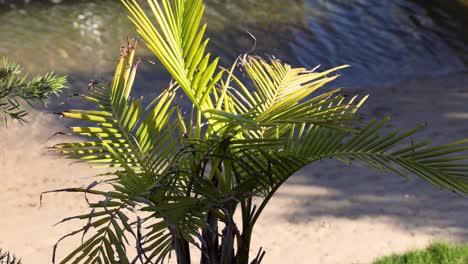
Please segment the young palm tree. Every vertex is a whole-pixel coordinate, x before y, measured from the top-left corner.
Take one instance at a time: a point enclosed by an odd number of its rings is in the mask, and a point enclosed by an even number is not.
[[[63,219],[81,219],[87,224],[63,238],[81,233],[84,242],[59,263],[162,263],[175,251],[178,264],[191,263],[194,249],[201,251],[201,263],[260,263],[265,253],[261,250],[253,257],[249,256],[253,229],[265,207],[278,189],[292,174],[308,164],[327,158],[335,158],[347,163],[357,159],[375,169],[393,172],[404,177],[415,175],[437,186],[459,193],[468,193],[468,164],[460,161],[468,159],[459,153],[468,149],[466,140],[429,148],[429,141],[407,144],[407,139],[425,125],[421,125],[410,131],[385,133],[381,130],[390,118],[360,124],[356,112],[368,97],[345,97],[340,89],[319,93],[320,88],[337,77],[330,75],[344,66],[322,72],[292,67],[275,59],[264,59],[253,56],[242,56],[229,68],[219,67],[218,60],[206,52],[208,40],[204,39],[206,25],[200,25],[205,6],[201,0],[150,0],[144,8],[134,0],[123,0],[138,31],[148,46],[173,77],[173,82],[145,108],[140,99],[131,97],[131,91],[140,60],[134,61],[136,42],[130,43],[123,49],[111,85],[98,86],[81,98],[95,104],[95,109],[71,110],[61,113],[64,117],[86,121],[90,125],[72,127],[69,134],[88,137],[88,141],[58,144],[54,147],[67,158],[96,163],[96,167],[110,168],[112,172],[99,175],[102,180],[81,188],[71,188],[54,191],[87,193],[101,199],[89,202],[91,213]],[[236,67],[241,67],[252,82],[252,89],[234,74]],[[190,109],[185,112],[175,97],[182,93],[190,102]],[[126,251],[134,244],[136,248],[134,259],[128,258],[133,254]],[[99,183],[107,183],[101,189]]]
[[[32,102],[39,102],[45,104],[50,97],[59,93],[65,88],[66,76],[60,76],[53,73],[48,73],[42,76],[36,76],[28,80],[28,75],[23,75],[21,67],[9,59],[3,58],[3,62],[0,66],[0,124],[3,123],[7,125],[9,119],[24,123],[26,122],[25,117],[27,115],[27,111],[22,107],[21,102],[25,102],[29,104]]]

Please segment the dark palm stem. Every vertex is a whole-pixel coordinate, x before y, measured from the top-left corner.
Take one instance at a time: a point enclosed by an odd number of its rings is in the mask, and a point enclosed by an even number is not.
[[[214,213],[209,212],[207,218],[206,225],[207,223],[208,228],[202,231],[202,236],[205,242],[205,243],[202,247],[202,251],[203,253],[201,259],[201,264],[219,264],[219,251],[218,228],[218,222],[217,218],[212,214]]]
[[[191,262],[190,251],[188,242],[182,238],[177,234],[175,229],[170,227],[169,229],[170,229],[173,239],[174,246],[176,254],[177,262],[179,264],[191,264]]]
[[[249,260],[250,243],[251,231],[252,231],[251,226],[252,204],[251,197],[245,201],[241,201],[242,219],[242,234],[238,240],[237,245],[238,249],[236,255],[236,264],[247,264]]]
[[[220,255],[220,263],[234,263],[234,241],[236,234],[239,236],[239,232],[236,227],[234,222],[233,217],[237,203],[228,203],[224,209],[226,216],[226,225],[224,229],[223,229],[221,246]]]

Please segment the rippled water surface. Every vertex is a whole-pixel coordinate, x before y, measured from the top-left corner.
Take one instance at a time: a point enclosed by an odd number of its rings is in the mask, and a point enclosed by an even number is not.
[[[242,0],[206,0],[207,6],[206,20],[209,24],[209,35],[211,39],[211,51],[224,58],[224,64],[228,65],[241,53],[248,51],[253,45],[253,40],[246,31],[251,32],[257,39],[256,54],[272,54],[297,66],[313,67],[319,64],[324,68],[350,63],[352,68],[342,72],[343,76],[337,85],[354,86],[383,86],[404,80],[463,71],[468,69],[468,7],[455,0]],[[60,4],[49,4],[42,2],[34,2],[22,7],[0,6],[0,56],[7,55],[22,63],[28,71],[38,72],[52,70],[70,74],[74,80],[107,79],[112,71],[120,46],[127,36],[136,36],[119,1],[101,0],[97,1],[64,1]],[[158,65],[147,64],[140,73],[141,93],[153,93],[158,80],[168,80],[163,71]],[[142,47],[139,51],[144,58],[152,55]]]

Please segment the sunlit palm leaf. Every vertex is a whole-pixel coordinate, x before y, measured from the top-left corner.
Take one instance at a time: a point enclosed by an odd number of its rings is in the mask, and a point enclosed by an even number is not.
[[[106,144],[110,145],[135,167],[140,167],[139,158],[140,154],[135,141],[131,134],[141,114],[141,102],[137,99],[129,99],[128,94],[132,86],[132,81],[131,77],[136,70],[137,65],[132,66],[132,61],[135,50],[134,46],[129,46],[123,50],[111,85],[99,86],[93,87],[89,94],[82,96],[82,98],[95,104],[96,110],[69,110],[60,114],[65,117],[90,123],[94,123],[94,126],[80,127],[72,127],[69,134],[83,136],[91,138],[91,141],[59,144],[53,147],[60,150],[69,158],[73,158],[96,163],[104,163],[108,166],[113,167],[121,167],[122,165],[107,149]]]
[[[204,35],[206,28],[206,24],[201,26],[201,19],[204,12],[205,6],[202,0],[179,0],[175,1],[165,0],[160,1],[150,0],[148,4],[155,19],[150,18],[139,4],[134,0],[123,0],[123,2],[131,13],[131,19],[148,46],[158,58],[181,87],[193,103],[202,111],[209,108],[213,108],[213,104],[209,95],[216,83],[220,80],[222,73],[215,74],[218,63],[218,58],[211,60],[211,54],[204,52],[208,43],[208,39],[204,39]],[[152,26],[157,23],[158,27]]]
[[[348,66],[346,65],[332,69],[319,73],[301,68],[294,68],[275,59],[272,59],[268,62],[262,59],[254,57],[247,57],[244,62],[246,70],[256,89],[254,93],[250,94],[244,89],[245,98],[251,98],[250,100],[256,113],[255,120],[260,126],[276,126],[285,124],[289,125],[291,124],[306,123],[337,128],[345,128],[347,124],[355,120],[354,115],[355,111],[364,102],[367,97],[365,97],[356,102],[354,97],[346,103],[343,96],[338,93],[342,90],[340,89],[333,90],[329,92],[323,93],[315,97],[309,98],[313,93],[326,84],[334,80],[337,76],[328,77],[328,75]]]
[[[173,111],[172,101],[175,96],[175,91],[171,86],[157,99],[147,113],[142,109],[141,100],[130,98],[130,94],[139,62],[132,65],[135,50],[135,46],[131,45],[122,51],[122,52],[112,84],[108,86],[97,86],[87,95],[81,97],[96,104],[96,110],[70,110],[60,113],[65,117],[93,123],[96,125],[83,127],[71,127],[70,135],[77,135],[91,138],[91,141],[59,144],[54,147],[61,150],[65,157],[96,163],[104,163],[98,167],[122,167],[121,162],[115,158],[113,154],[109,152],[107,145],[111,147],[129,166],[140,169],[161,168],[163,164],[155,164],[153,160],[147,160],[148,153],[155,149],[161,152],[170,140],[155,145],[156,136],[163,132]]]

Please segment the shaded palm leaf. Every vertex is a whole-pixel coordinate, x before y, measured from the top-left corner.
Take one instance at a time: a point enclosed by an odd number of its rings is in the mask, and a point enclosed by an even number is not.
[[[130,244],[127,235],[130,234],[136,239],[136,236],[125,211],[126,207],[134,205],[126,195],[113,192],[105,192],[93,190],[91,186],[87,188],[70,188],[45,192],[45,193],[56,192],[67,192],[84,193],[103,197],[103,201],[89,203],[89,207],[92,209],[90,213],[66,218],[59,222],[59,224],[73,220],[82,220],[87,222],[81,229],[73,231],[59,239],[54,248],[52,262],[56,264],[56,251],[60,242],[68,237],[82,234],[82,241],[81,245],[64,257],[60,262],[64,264],[69,262],[78,263],[130,263],[128,258],[126,249]]]
[[[468,170],[465,164],[456,164],[457,161],[467,160],[468,156],[460,155],[460,153],[468,150],[468,140],[463,140],[444,145],[433,147],[427,147],[430,141],[420,142],[413,142],[408,146],[400,146],[405,142],[410,141],[410,137],[423,128],[424,124],[404,133],[397,131],[386,134],[381,131],[390,118],[379,121],[370,121],[356,136],[345,132],[333,131],[320,128],[309,127],[304,133],[291,140],[288,149],[293,155],[306,158],[308,162],[331,157],[337,158],[347,163],[353,160],[360,160],[371,167],[381,170],[389,170],[407,178],[412,174],[422,178],[434,185],[453,191],[461,193],[468,193]]]
[[[9,252],[2,252],[1,248],[0,251],[0,263],[9,264],[20,264],[22,263],[20,259],[19,259],[15,256]]]

